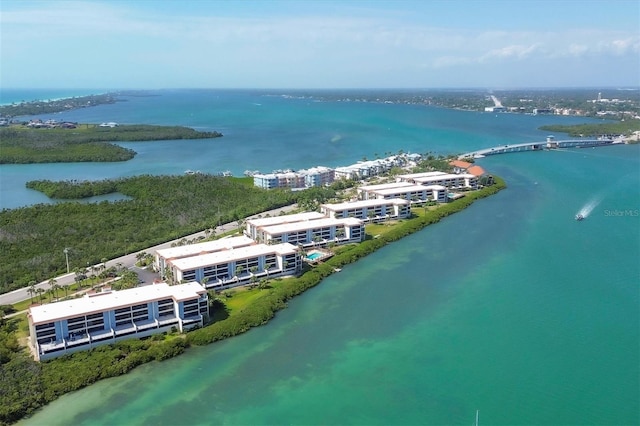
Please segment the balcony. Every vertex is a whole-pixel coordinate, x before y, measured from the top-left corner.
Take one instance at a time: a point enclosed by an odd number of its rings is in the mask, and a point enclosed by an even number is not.
[[[85,334],[81,334],[83,335],[79,335],[71,336],[65,340],[67,348],[88,344],[91,342],[89,335]]]
[[[183,325],[185,325],[202,322],[203,318],[202,315],[198,314],[200,313],[195,313],[185,317],[182,321]]]
[[[127,324],[126,324],[115,327],[114,331],[116,336],[120,336],[134,333],[136,332],[136,328],[134,324],[133,323],[129,323]]]
[[[136,331],[141,331],[154,328],[157,328],[158,324],[157,321],[152,319],[147,319],[149,320],[139,321],[134,323],[136,328]]]
[[[175,316],[168,316],[161,319],[159,319],[158,322],[159,326],[162,327],[174,324],[178,324],[179,321],[178,320]]]
[[[49,343],[45,343],[41,344],[38,345],[40,354],[62,350],[66,349],[65,341],[63,340],[54,340]]]

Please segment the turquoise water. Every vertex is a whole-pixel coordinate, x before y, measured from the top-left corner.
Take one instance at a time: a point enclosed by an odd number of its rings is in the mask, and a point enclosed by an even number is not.
[[[243,335],[205,347],[195,348],[175,359],[143,366],[125,376],[107,380],[60,398],[23,423],[48,425],[183,424],[470,425],[479,409],[481,424],[512,425],[631,425],[640,423],[640,216],[640,146],[618,146],[605,148],[510,154],[479,159],[480,166],[508,180],[509,188],[349,266],[294,300],[269,323]],[[370,105],[320,103],[316,112],[321,123],[342,123],[342,134],[356,145],[346,144],[335,162],[361,157],[373,150],[425,151],[432,144],[451,152],[539,138],[539,118],[504,115],[500,116],[401,106]],[[251,114],[239,120],[263,125],[262,137],[278,148],[263,147],[279,168],[284,162],[278,149],[287,145],[291,162],[321,164],[328,154],[320,151],[317,158],[291,148],[301,135],[287,126],[299,116],[300,101],[266,97],[261,108],[273,102],[275,111]],[[400,137],[386,142],[375,130],[386,120]],[[242,92],[223,115],[252,108]],[[150,143],[138,159],[140,169],[145,167],[142,157],[161,158]],[[232,149],[251,154],[249,139],[238,138]],[[591,212],[583,222],[574,221],[575,213],[590,205]],[[305,117],[311,140],[322,126]],[[106,122],[118,109],[101,117],[99,111],[82,111]],[[229,125],[228,134],[249,133],[254,130]],[[140,111],[142,117],[170,109],[157,99],[159,111]],[[169,142],[164,147],[175,155],[182,150]],[[123,106],[133,118],[135,100]],[[185,98],[183,108],[173,110],[177,118],[189,106]]]
[[[26,181],[39,179],[72,180],[116,178],[141,174],[183,174],[186,169],[212,173],[230,170],[236,176],[241,176],[245,170],[300,169],[320,165],[335,167],[351,164],[364,158],[371,159],[400,151],[413,152],[461,153],[486,147],[524,141],[545,140],[547,133],[536,129],[543,124],[581,122],[577,118],[513,115],[458,111],[415,105],[398,105],[355,102],[319,102],[312,99],[290,99],[271,92],[196,90],[150,92],[155,96],[124,98],[123,102],[40,117],[89,123],[105,122],[185,125],[202,130],[216,130],[223,133],[225,137],[209,140],[142,142],[121,143],[139,153],[133,160],[117,163],[79,163],[4,165],[0,166],[0,208],[12,208],[51,201],[40,193],[25,188]]]
[[[0,88],[0,105],[33,101],[52,100],[106,93],[110,91],[103,89],[14,89]]]
[[[322,254],[318,252],[315,252],[308,254],[306,257],[311,260],[314,260],[322,256]]]

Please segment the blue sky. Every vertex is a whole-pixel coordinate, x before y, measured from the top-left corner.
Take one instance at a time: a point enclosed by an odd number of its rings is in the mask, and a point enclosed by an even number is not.
[[[0,5],[0,86],[6,88],[291,88],[414,88],[469,87],[505,88],[524,87],[636,87],[640,85],[640,4],[639,0],[502,1],[498,0],[402,1],[349,0],[233,1],[27,1],[1,0]]]

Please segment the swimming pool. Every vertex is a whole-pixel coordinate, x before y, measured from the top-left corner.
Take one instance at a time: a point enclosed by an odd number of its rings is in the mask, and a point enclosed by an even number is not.
[[[323,256],[321,252],[311,252],[313,253],[309,253],[306,257],[310,260],[315,260]]]

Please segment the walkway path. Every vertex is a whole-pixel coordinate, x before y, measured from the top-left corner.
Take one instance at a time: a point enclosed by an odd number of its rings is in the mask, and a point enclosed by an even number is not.
[[[201,237],[206,237],[205,231],[201,231],[194,234],[170,241],[113,259],[109,260],[105,263],[106,268],[118,265],[129,268],[135,268],[136,258],[137,253],[144,252],[151,254],[160,249],[168,248],[183,239],[197,239]],[[30,298],[28,291],[28,286],[8,293],[0,295],[0,305],[11,305]],[[272,216],[279,215],[281,211],[287,213],[297,208],[295,204],[253,215],[245,219],[255,218],[259,215],[264,215],[268,214]],[[54,278],[59,286],[67,286],[75,283],[75,273],[69,273]],[[220,235],[238,228],[237,222],[226,223],[215,228],[215,235]],[[35,288],[41,288],[47,291],[50,287],[47,280],[36,284]]]

